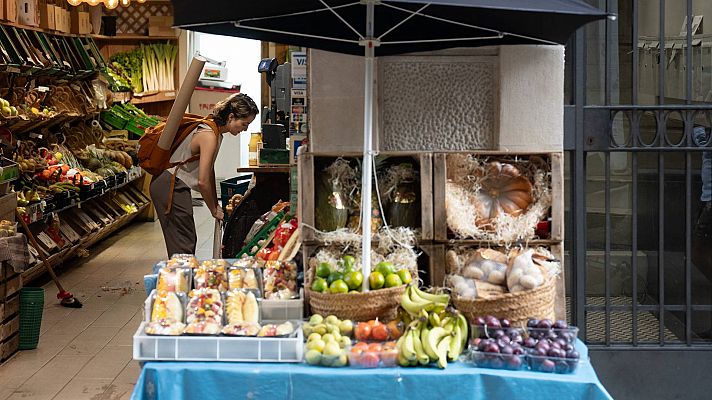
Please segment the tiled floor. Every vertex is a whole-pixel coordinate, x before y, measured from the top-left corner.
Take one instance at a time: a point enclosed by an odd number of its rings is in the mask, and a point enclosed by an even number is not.
[[[142,278],[155,262],[166,257],[160,225],[156,223],[135,223],[90,249],[90,257],[75,261],[61,271],[60,280],[85,306],[79,310],[61,307],[55,297],[57,291],[52,282],[45,284],[45,306],[38,349],[20,352],[0,366],[0,399],[61,399],[80,400],[129,399],[139,374],[139,364],[132,360],[131,338],[143,316],[142,308],[145,297]],[[214,222],[206,207],[194,207],[198,236],[198,258],[211,258]]]

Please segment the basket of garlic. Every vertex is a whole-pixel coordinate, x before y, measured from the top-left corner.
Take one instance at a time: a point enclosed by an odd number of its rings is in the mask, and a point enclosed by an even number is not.
[[[556,292],[556,279],[559,273],[560,262],[544,247],[503,250],[484,248],[475,249],[462,247],[448,250],[446,258],[447,273],[445,285],[451,288],[453,301],[457,309],[470,319],[483,315],[492,315],[499,318],[507,318],[515,325],[524,326],[529,318],[554,319]]]

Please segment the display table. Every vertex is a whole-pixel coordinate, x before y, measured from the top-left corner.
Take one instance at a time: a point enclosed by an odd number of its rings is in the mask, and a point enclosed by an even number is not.
[[[590,363],[584,362],[574,374],[554,374],[524,371],[511,371],[476,368],[464,363],[452,363],[444,370],[433,368],[392,368],[370,369],[313,367],[305,364],[229,363],[207,362],[149,362],[144,365],[131,400],[183,399],[356,399],[369,398],[422,400],[451,399],[562,399],[595,400],[611,398],[599,381]],[[577,347],[583,359],[588,359],[586,346],[579,342]]]

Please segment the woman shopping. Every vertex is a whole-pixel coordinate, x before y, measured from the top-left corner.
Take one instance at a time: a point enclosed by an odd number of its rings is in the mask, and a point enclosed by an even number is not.
[[[208,118],[206,123],[200,125],[182,141],[171,155],[170,162],[179,164],[164,171],[153,179],[150,186],[150,193],[160,222],[169,256],[178,253],[195,254],[197,238],[192,206],[191,189],[200,192],[206,205],[215,219],[223,220],[223,212],[218,203],[215,179],[214,165],[224,134],[230,132],[234,137],[246,130],[258,113],[258,109],[254,101],[247,95],[240,93],[230,96],[216,105],[212,114],[212,121]]]

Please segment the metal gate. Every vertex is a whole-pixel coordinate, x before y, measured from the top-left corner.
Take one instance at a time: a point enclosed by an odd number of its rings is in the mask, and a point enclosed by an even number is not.
[[[712,367],[708,350],[712,350],[712,161],[712,0],[589,0],[591,4],[618,15],[618,21],[603,21],[579,30],[567,46],[567,93],[565,147],[567,151],[567,282],[570,318],[580,329],[580,336],[590,347],[594,364],[604,383],[616,398],[674,398],[682,392],[689,398],[708,398],[712,385],[699,373]],[[696,16],[708,11],[708,35]],[[676,368],[670,369],[657,365],[675,358]],[[699,387],[680,386],[700,376]],[[628,390],[633,378],[637,380],[636,391]]]

